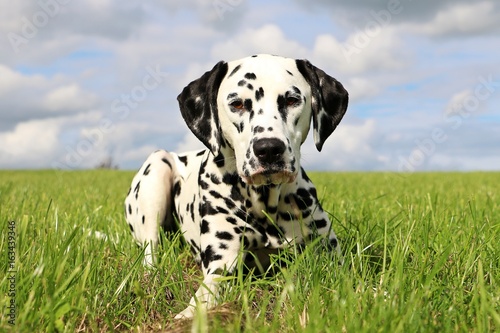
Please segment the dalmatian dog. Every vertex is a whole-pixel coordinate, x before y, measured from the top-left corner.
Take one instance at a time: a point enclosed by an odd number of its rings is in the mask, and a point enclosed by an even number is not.
[[[338,125],[347,109],[348,95],[342,84],[306,60],[298,60],[268,55],[256,55],[239,60],[219,63],[185,88],[178,97],[181,113],[190,130],[208,149],[180,154],[160,150],[151,154],[133,179],[125,204],[126,219],[136,241],[145,247],[145,265],[154,265],[160,228],[167,230],[180,229],[186,242],[190,246],[202,268],[204,280],[188,305],[176,318],[193,317],[196,307],[212,307],[216,304],[217,288],[221,276],[232,273],[241,259],[251,267],[252,263],[266,263],[269,254],[293,244],[304,245],[319,236],[327,247],[340,253],[339,245],[330,220],[318,201],[316,189],[300,165],[300,148],[306,139],[312,119],[315,146],[320,150],[326,140]]]

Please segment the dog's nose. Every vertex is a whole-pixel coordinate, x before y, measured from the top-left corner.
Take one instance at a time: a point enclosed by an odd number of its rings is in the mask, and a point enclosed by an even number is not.
[[[253,150],[255,155],[261,163],[270,163],[280,161],[282,158],[282,156],[286,149],[284,142],[278,139],[274,138],[267,138],[265,139],[260,139],[254,142],[253,146]]]

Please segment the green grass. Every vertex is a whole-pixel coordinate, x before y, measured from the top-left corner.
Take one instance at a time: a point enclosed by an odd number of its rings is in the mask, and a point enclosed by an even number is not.
[[[292,250],[280,260],[295,259],[274,277],[259,278],[237,274],[224,283],[220,307],[199,315],[193,322],[174,322],[174,315],[184,309],[201,280],[200,271],[177,234],[165,239],[157,271],[148,272],[141,266],[142,252],[134,244],[124,221],[122,203],[133,173],[120,171],[89,171],[67,172],[45,171],[0,171],[0,331],[27,332],[50,331],[68,332],[145,331],[189,331],[191,325],[201,332],[499,332],[500,325],[500,173],[430,173],[403,175],[384,173],[318,173],[312,174],[324,207],[331,215],[336,232],[342,241],[345,263],[340,267],[318,246],[309,246],[303,254],[295,255]],[[8,252],[8,221],[15,221],[16,262],[12,264],[15,270],[15,326],[9,325],[10,283]],[[106,234],[109,238],[101,239],[96,232]]]

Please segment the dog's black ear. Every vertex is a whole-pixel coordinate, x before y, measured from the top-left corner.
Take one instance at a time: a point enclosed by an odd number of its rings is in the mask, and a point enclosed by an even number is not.
[[[318,68],[313,65],[308,61],[299,59],[295,61],[299,71],[311,87],[312,98],[311,103],[313,123],[313,134],[316,147],[320,152],[326,139],[330,136],[342,119],[347,109],[348,103],[348,93],[344,88],[341,83]]]
[[[220,84],[228,70],[228,66],[226,62],[220,61],[209,71],[204,74],[198,79],[188,84],[177,98],[180,108],[182,116],[190,129],[200,141],[212,151],[216,155],[219,150],[222,138],[217,109],[217,96]]]

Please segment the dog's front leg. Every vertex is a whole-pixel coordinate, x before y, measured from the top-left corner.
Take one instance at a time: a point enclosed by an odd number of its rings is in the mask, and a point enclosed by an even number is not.
[[[193,317],[196,311],[196,307],[212,308],[216,305],[216,301],[219,283],[223,273],[231,274],[236,267],[240,252],[243,260],[245,253],[241,251],[248,241],[248,237],[244,235],[240,232],[239,234],[234,231],[236,229],[240,230],[240,228],[226,221],[226,219],[221,213],[213,216],[209,216],[203,219],[201,223],[201,230],[202,234],[200,240],[201,250],[200,254],[204,279],[198,290],[191,299],[188,307],[176,316],[176,319]]]

